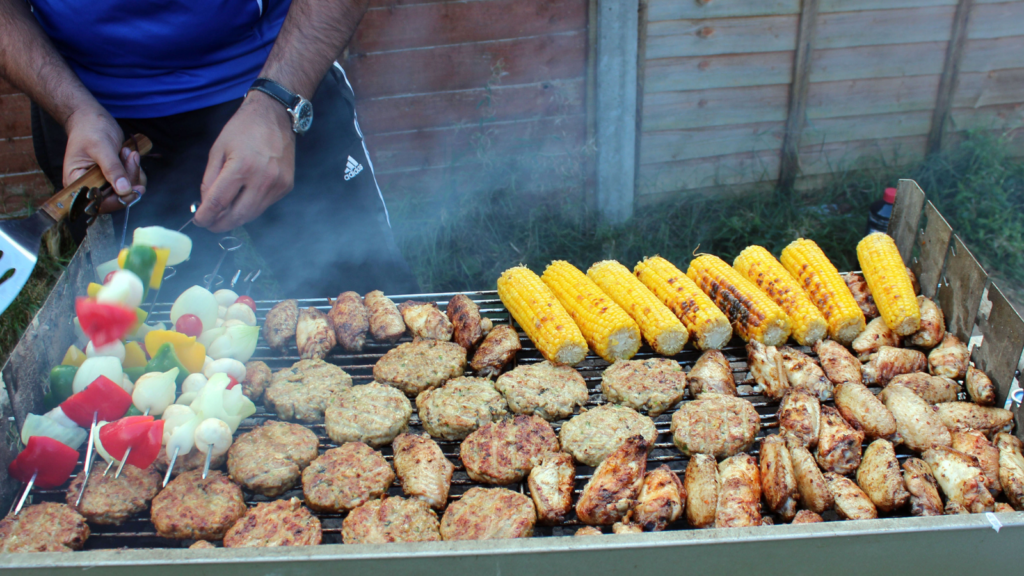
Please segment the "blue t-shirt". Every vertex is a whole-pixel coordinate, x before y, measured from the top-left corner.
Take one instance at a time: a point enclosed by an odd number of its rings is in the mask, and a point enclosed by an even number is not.
[[[67,0],[31,0],[34,14],[45,32],[84,84],[113,116],[127,118],[152,118],[190,111],[242,97],[262,69],[287,14],[291,0]]]

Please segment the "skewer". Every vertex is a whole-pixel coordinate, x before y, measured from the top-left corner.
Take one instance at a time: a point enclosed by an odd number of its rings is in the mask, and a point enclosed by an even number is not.
[[[229,288],[233,289],[237,282],[241,272],[240,268],[236,273],[232,279]]]
[[[119,477],[128,458],[133,447],[129,446],[123,456],[120,462],[117,470],[115,474],[115,479],[119,478]],[[109,471],[114,461],[115,460],[111,460],[110,465],[109,463],[107,469],[104,473],[105,476]],[[147,408],[144,413],[144,416],[148,416],[151,408]]]
[[[245,295],[249,295],[251,291],[253,285],[261,273],[261,269],[258,269],[255,274],[251,279],[245,291]]]
[[[222,251],[220,258],[212,273],[203,279],[207,281],[205,288],[209,290],[217,277],[220,268],[228,253],[241,248],[242,242],[234,236],[224,236],[218,243]]]
[[[117,198],[120,203],[125,206],[125,218],[119,249],[119,251],[124,248],[128,226],[128,221],[131,207],[142,198],[140,193],[130,202],[125,202],[119,195]]]
[[[166,487],[169,481],[178,456],[180,450],[180,446],[176,446],[171,460],[162,483],[162,487]]]
[[[147,311],[147,315],[151,315],[154,307],[158,300],[158,297],[163,284],[163,281],[162,281],[160,286],[154,293],[152,301],[149,305],[149,307]],[[176,269],[172,266],[166,266],[164,272],[163,278],[162,280],[166,280],[176,275]]]
[[[183,224],[178,230],[179,233],[186,228],[190,224],[194,222],[194,216],[201,202],[193,202],[190,206],[190,210],[193,215],[190,219]]]
[[[76,508],[80,503],[88,482],[94,457],[94,441],[95,437],[98,412],[94,412],[93,420],[91,424],[86,457],[84,465],[84,476],[83,483],[76,501]]]
[[[206,479],[210,468],[212,457],[212,452],[214,445],[210,444],[207,452],[202,475],[202,479]]]
[[[15,508],[13,515],[17,516],[20,512],[28,496],[34,485],[38,472],[37,470],[33,474]]]

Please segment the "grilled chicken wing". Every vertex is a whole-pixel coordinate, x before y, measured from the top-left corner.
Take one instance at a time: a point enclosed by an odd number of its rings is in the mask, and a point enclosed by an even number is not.
[[[336,336],[326,315],[314,307],[310,307],[299,312],[296,330],[296,345],[302,359],[323,359],[336,344]]]
[[[529,474],[528,481],[531,496],[537,510],[538,521],[545,524],[559,524],[572,509],[572,496],[575,478],[575,467],[571,455],[562,452],[545,455],[539,466],[534,467]]]
[[[855,428],[864,431],[868,438],[893,438],[896,432],[896,421],[893,415],[885,406],[867,387],[859,383],[844,383],[837,386],[835,390],[835,404],[843,418]]]
[[[820,514],[833,506],[833,497],[821,472],[808,449],[789,440],[788,447],[795,477],[802,505],[808,509]]]
[[[842,276],[859,307],[867,320],[869,320],[879,317],[879,311],[865,279],[862,274],[856,273],[849,273]]]
[[[699,358],[687,376],[687,382],[691,395],[695,397],[704,392],[710,392],[736,396],[736,386],[730,365],[724,354],[719,350],[706,350]]]
[[[994,499],[985,486],[985,476],[976,458],[945,446],[937,446],[923,452],[922,457],[930,466],[939,485],[949,500],[958,504],[972,513],[991,512],[994,507]]]
[[[966,374],[970,356],[967,346],[954,335],[947,333],[940,344],[929,353],[927,358],[929,371],[932,375],[947,377],[953,379],[962,379]]]
[[[489,332],[474,354],[471,363],[471,367],[480,377],[496,377],[521,348],[520,336],[512,325],[499,325]]]
[[[717,463],[714,457],[706,454],[693,454],[690,459],[686,469],[684,480],[684,491],[686,495],[686,503],[685,512],[688,523],[693,527],[700,528],[711,526],[715,520],[718,495],[718,470]]]
[[[792,521],[791,524],[819,523],[824,521],[820,515],[810,510],[800,510],[796,515]]]
[[[665,529],[667,525],[679,519],[684,510],[687,496],[683,485],[678,476],[664,464],[658,468],[646,474],[635,507],[631,513],[630,521],[639,525],[646,531],[660,531]]]
[[[883,319],[879,317],[868,323],[865,329],[853,342],[851,346],[854,351],[860,360],[867,360],[870,355],[879,351],[883,346],[898,347],[900,343],[900,339],[887,325]]]
[[[715,527],[720,528],[760,526],[762,519],[760,511],[761,489],[760,474],[755,458],[745,453],[739,453],[719,463],[719,488],[718,501],[716,506]]]
[[[751,340],[746,347],[750,373],[765,396],[778,400],[784,396],[789,387],[787,378],[787,374],[782,356],[775,346],[766,346],[755,340]]]
[[[790,389],[802,390],[813,394],[823,401],[831,400],[833,395],[833,384],[826,376],[822,369],[813,358],[793,348],[786,346],[779,349],[779,353],[782,359],[786,374],[786,378]]]
[[[974,457],[977,461],[985,476],[986,487],[993,496],[998,496],[1001,489],[999,478],[999,449],[994,446],[982,432],[975,430],[951,431],[953,449]]]
[[[584,488],[576,506],[577,517],[585,524],[610,525],[623,519],[636,502],[646,470],[646,462],[648,443],[641,435],[631,437],[598,466],[591,479]]]
[[[405,332],[406,328],[404,320],[396,305],[379,290],[375,290],[366,294],[364,298],[364,304],[368,310],[370,331],[375,341],[383,343],[392,343],[398,341]]]
[[[806,392],[793,390],[787,393],[780,404],[778,415],[780,435],[805,447],[812,448],[817,445],[820,429],[820,420],[821,406],[819,400],[814,396]]]
[[[760,474],[764,498],[771,510],[779,514],[784,520],[789,521],[796,515],[799,498],[799,492],[789,452],[786,446],[786,442],[780,435],[768,435],[762,441],[760,451]]]
[[[907,345],[923,348],[933,348],[941,342],[945,334],[945,324],[943,311],[932,300],[923,296],[917,296],[921,318],[919,331],[906,338]]]
[[[916,372],[898,375],[890,379],[889,386],[899,385],[908,388],[929,404],[935,404],[956,401],[961,386],[951,379],[939,376],[931,376],[923,372]]]
[[[889,385],[878,396],[896,419],[897,440],[904,443],[912,450],[921,452],[935,446],[951,446],[951,435],[930,405],[907,388],[900,385]]]
[[[394,455],[394,466],[403,490],[406,496],[423,500],[432,508],[440,510],[446,505],[454,468],[453,464],[446,458],[437,443],[428,436],[404,433],[395,438],[392,444]]]
[[[927,359],[923,353],[915,350],[894,348],[884,345],[877,353],[870,355],[868,363],[863,366],[863,379],[865,384],[876,384],[885,385],[896,375],[923,371],[927,365]]]
[[[282,352],[289,344],[289,340],[295,336],[299,314],[296,300],[288,299],[278,303],[267,313],[262,331],[268,346]]]
[[[841,344],[832,340],[823,340],[815,344],[814,350],[828,379],[834,384],[846,382],[862,383],[862,374],[861,363]]]
[[[999,432],[993,436],[993,443],[997,449],[1007,448],[1015,451],[1024,453],[1024,441],[1006,432]]]
[[[995,444],[999,451],[999,473],[1000,487],[1015,510],[1024,511],[1024,455],[1022,455],[1021,440],[1004,433],[998,433],[995,439]]]
[[[573,537],[588,536],[600,536],[604,534],[599,528],[592,526],[583,526],[574,533]]]
[[[479,306],[465,294],[456,294],[449,302],[446,308],[446,314],[453,326],[453,341],[471,351],[484,337],[485,333],[483,329],[482,320],[479,310]]]
[[[454,330],[453,326],[446,315],[440,311],[434,302],[418,302],[409,300],[398,306],[404,321],[411,334],[415,337],[443,341],[450,341]]]
[[[847,474],[853,473],[861,463],[861,447],[865,433],[852,427],[841,415],[837,409],[827,406],[822,406],[819,438],[816,455],[817,461],[825,471]]]
[[[972,366],[968,366],[965,379],[965,387],[972,401],[977,404],[983,406],[991,406],[995,404],[997,399],[997,392],[995,387],[990,378],[983,372]]]
[[[1001,431],[1009,431],[1013,424],[1013,415],[1011,411],[999,408],[979,406],[970,402],[947,402],[936,405],[935,410],[940,421],[950,430],[962,430],[974,429],[982,431],[987,435],[992,435]]]
[[[335,332],[337,341],[346,351],[355,352],[361,351],[366,341],[366,334],[369,329],[369,312],[364,304],[361,296],[355,292],[350,291],[339,294],[327,316],[329,321]]]
[[[913,516],[934,516],[943,515],[943,505],[938,490],[938,485],[932,473],[930,466],[924,461],[918,458],[909,458],[903,464],[903,479],[905,487],[910,495],[909,499],[911,507],[910,511]]]
[[[847,477],[827,471],[824,476],[834,499],[835,508],[840,517],[851,520],[877,519],[877,509],[866,493],[855,483]]]
[[[900,468],[892,443],[884,439],[877,439],[865,449],[861,464],[856,473],[856,481],[859,486],[868,496],[878,510],[889,512],[901,507],[906,502],[910,495],[906,490]]]
[[[615,522],[612,526],[612,534],[627,534],[642,533],[643,529],[640,525],[626,522]]]

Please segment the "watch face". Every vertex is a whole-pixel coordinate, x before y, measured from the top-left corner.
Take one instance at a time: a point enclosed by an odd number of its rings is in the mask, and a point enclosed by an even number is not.
[[[311,126],[313,118],[313,109],[311,103],[303,98],[295,108],[293,127],[294,131],[299,134],[304,134]]]

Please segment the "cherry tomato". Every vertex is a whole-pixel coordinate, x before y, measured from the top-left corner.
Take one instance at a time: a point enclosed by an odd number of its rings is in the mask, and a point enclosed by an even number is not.
[[[256,310],[256,305],[254,300],[250,296],[244,295],[239,297],[238,297],[235,303],[241,303],[245,304],[251,308],[255,314]]]
[[[187,336],[197,337],[201,335],[203,330],[203,325],[201,320],[195,314],[184,314],[178,318],[175,324],[175,330]]]
[[[115,270],[110,272],[104,277],[103,283],[104,285],[108,283],[113,276],[117,271]]]

